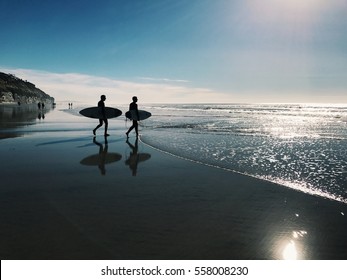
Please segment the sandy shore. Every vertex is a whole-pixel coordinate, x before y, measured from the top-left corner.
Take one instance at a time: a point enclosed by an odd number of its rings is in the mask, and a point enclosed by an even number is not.
[[[286,258],[309,259],[347,259],[347,205],[298,192],[287,188],[256,179],[177,158],[154,149],[139,141],[136,148],[135,137],[126,142],[124,123],[119,120],[110,122],[110,136],[106,141],[103,136],[92,137],[91,130],[96,124],[93,120],[72,116],[68,122],[64,122],[66,113],[57,111],[29,126],[6,127],[0,134],[6,139],[0,140],[1,170],[0,205],[0,259],[281,259]],[[16,135],[8,139],[3,135]]]

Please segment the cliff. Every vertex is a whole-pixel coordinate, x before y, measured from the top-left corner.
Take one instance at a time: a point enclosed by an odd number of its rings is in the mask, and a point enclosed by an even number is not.
[[[38,88],[33,84],[27,81],[24,81],[11,74],[7,74],[0,72],[0,104],[5,103],[13,103],[30,104],[35,103],[42,102],[46,104],[50,104],[54,103],[54,98],[50,96]]]

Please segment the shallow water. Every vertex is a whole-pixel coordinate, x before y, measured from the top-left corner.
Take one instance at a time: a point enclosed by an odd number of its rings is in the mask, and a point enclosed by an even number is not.
[[[206,164],[228,169],[273,182],[308,193],[340,201],[347,202],[347,106],[323,105],[263,104],[238,104],[220,105],[202,104],[172,105],[148,105],[141,108],[152,112],[153,117],[143,122],[143,141],[157,148],[185,158]]]
[[[140,123],[141,140],[154,147],[181,157],[205,164],[227,169],[273,182],[308,193],[347,203],[347,105],[336,106],[332,105],[254,104],[229,104],[225,105],[215,104],[166,104],[140,105],[142,109],[152,112],[152,117]],[[85,132],[95,126],[96,120],[81,117],[78,112],[85,106],[80,104],[71,109],[60,106],[53,110],[42,112],[35,107],[0,106],[1,126],[0,137],[4,138],[24,136],[35,132],[46,133],[64,130]],[[125,117],[120,117],[110,122],[110,130],[114,121],[122,124],[125,132],[132,122],[123,122]],[[110,105],[125,112],[128,106]],[[62,111],[68,114],[61,114]]]
[[[140,106],[154,114],[152,118],[141,122],[141,139],[154,146],[179,156],[192,159],[193,163],[170,156],[152,149],[140,141],[136,141],[133,133],[126,143],[125,131],[131,122],[125,122],[123,117],[110,120],[110,137],[104,138],[102,129],[95,139],[91,133],[98,120],[81,117],[78,113],[82,106],[71,109],[59,107],[47,113],[44,119],[34,118],[30,112],[28,118],[13,122],[13,127],[0,127],[0,134],[17,134],[17,139],[2,139],[0,147],[2,178],[0,201],[1,240],[0,245],[3,258],[34,259],[203,259],[273,259],[291,258],[304,259],[345,259],[346,205],[297,192],[274,184],[194,163],[198,161],[219,167],[247,169],[253,176],[261,177],[256,171],[273,172],[266,168],[268,161],[282,170],[278,162],[295,161],[294,157],[284,159],[280,157],[289,149],[303,150],[318,145],[306,138],[297,145],[294,139],[271,136],[229,132],[237,128],[230,119],[230,128],[222,132],[214,132],[211,124],[221,125],[218,120],[227,123],[229,115],[205,113],[211,109],[190,111],[172,110],[171,116],[164,107]],[[246,164],[252,160],[261,163],[255,152],[266,154],[273,153],[275,158],[267,158],[261,166]],[[332,160],[337,150],[332,150],[332,154],[325,154],[326,161]],[[251,122],[248,118],[239,118],[238,123]],[[310,158],[299,157],[304,163]],[[287,175],[277,172],[278,177]],[[301,167],[300,162],[293,169]],[[139,165],[133,163],[135,157]]]

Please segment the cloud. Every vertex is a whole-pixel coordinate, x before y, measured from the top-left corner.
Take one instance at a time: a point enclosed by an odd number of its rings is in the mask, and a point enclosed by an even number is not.
[[[226,102],[230,97],[228,94],[214,91],[210,89],[189,87],[179,85],[178,83],[186,83],[189,81],[183,80],[160,79],[152,78],[144,78],[147,82],[140,83],[131,81],[119,80],[103,77],[88,75],[77,73],[54,73],[43,71],[28,69],[13,69],[0,67],[0,71],[13,74],[22,79],[27,80],[35,84],[39,88],[55,98],[57,102],[61,101],[82,102],[86,104],[94,104],[99,98],[100,94],[106,94],[109,104],[125,104],[130,102],[132,96],[137,95],[141,103],[173,103],[206,102]]]

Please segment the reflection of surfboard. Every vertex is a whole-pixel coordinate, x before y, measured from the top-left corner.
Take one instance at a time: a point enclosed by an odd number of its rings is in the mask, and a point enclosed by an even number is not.
[[[128,119],[133,120],[137,120],[139,119],[137,119],[137,115],[135,110],[130,110],[125,113],[125,115]],[[138,110],[139,116],[140,120],[144,120],[150,117],[151,117],[151,113],[143,110]]]
[[[92,118],[101,119],[103,118],[100,107],[91,107],[83,109],[79,112],[80,114],[86,117]],[[122,111],[118,109],[109,107],[105,107],[106,117],[107,119],[112,118],[114,118],[120,116],[122,113]]]
[[[139,154],[134,154],[129,157],[126,161],[125,164],[128,165],[135,162],[135,163],[139,163],[140,162],[145,161],[151,158],[151,155],[147,153],[137,153]]]
[[[118,161],[123,157],[120,154],[116,153],[104,153],[106,154],[100,153],[102,154],[97,154],[89,156],[80,161],[81,164],[84,165],[90,166],[107,164]]]

